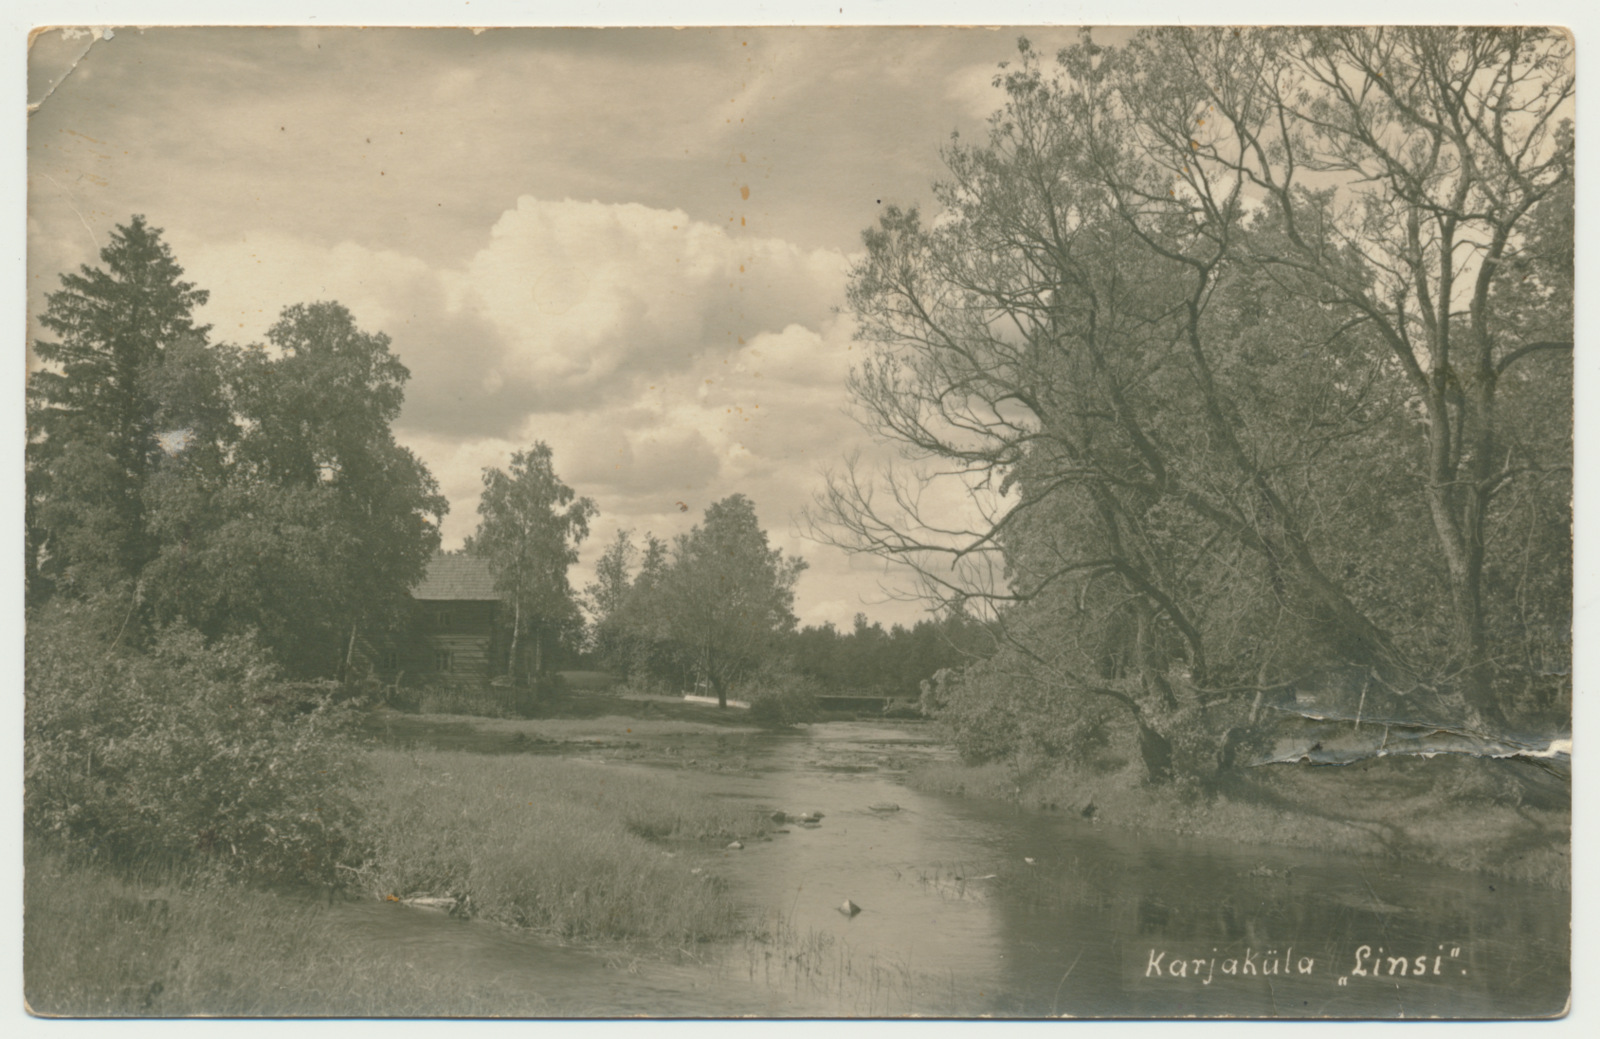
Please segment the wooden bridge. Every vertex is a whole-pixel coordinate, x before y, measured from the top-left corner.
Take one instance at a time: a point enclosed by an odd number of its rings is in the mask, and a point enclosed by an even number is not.
[[[891,701],[889,697],[862,695],[817,695],[815,700],[819,709],[826,711],[851,711],[871,713],[881,713]]]

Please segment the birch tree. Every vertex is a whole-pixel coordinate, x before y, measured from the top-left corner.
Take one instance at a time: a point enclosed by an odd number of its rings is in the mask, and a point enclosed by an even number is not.
[[[554,473],[552,449],[538,441],[531,450],[514,452],[508,472],[492,467],[483,470],[484,489],[478,508],[480,520],[477,532],[467,540],[467,551],[487,558],[499,589],[508,597],[512,610],[510,652],[510,670],[513,681],[521,680],[522,639],[530,638],[533,652],[532,674],[536,681],[544,675],[544,651],[550,636],[572,623],[578,612],[567,574],[569,568],[577,559],[577,547],[587,535],[589,521],[599,512],[592,499],[579,497]]]

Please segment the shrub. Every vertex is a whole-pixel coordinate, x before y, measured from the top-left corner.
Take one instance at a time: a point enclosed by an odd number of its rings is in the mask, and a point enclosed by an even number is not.
[[[784,671],[765,671],[747,684],[741,698],[750,704],[751,719],[763,725],[785,727],[812,721],[817,717],[818,709],[816,698],[821,689],[820,683],[813,678]]]
[[[982,666],[974,666],[965,672],[946,675],[923,698],[923,708],[937,720],[940,730],[951,741],[966,764],[973,765],[1007,758],[1017,749],[1021,736],[1021,724],[1012,683],[995,680]]]
[[[409,709],[415,713],[457,715],[502,718],[516,717],[523,713],[521,702],[530,698],[527,691],[512,688],[508,682],[484,683],[466,683],[423,679],[415,685],[410,694]]]
[[[1038,676],[1009,649],[956,673],[940,673],[924,687],[921,703],[968,765],[1007,761],[1021,768],[1038,759],[1106,773],[1118,772],[1140,753],[1139,733],[1127,710],[1109,698]],[[1139,705],[1145,724],[1164,741],[1164,772],[1209,791],[1226,771],[1266,750],[1270,737],[1261,726],[1250,724],[1246,702],[1202,705],[1198,691],[1177,673],[1169,679],[1174,701],[1168,704],[1133,678],[1105,679],[1101,682]]]
[[[231,637],[209,644],[194,630],[175,626],[157,634],[145,652],[130,651],[107,639],[89,606],[57,603],[30,618],[26,634],[25,825],[30,834],[51,838],[121,868],[209,864],[259,879],[334,883],[339,865],[361,860],[360,813],[351,794],[357,780],[343,733],[351,711],[333,701],[330,687],[283,684],[263,652],[248,638]]]

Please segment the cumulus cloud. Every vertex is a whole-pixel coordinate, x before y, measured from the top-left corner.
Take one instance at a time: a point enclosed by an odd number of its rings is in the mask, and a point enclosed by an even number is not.
[[[283,304],[337,298],[367,327],[384,330],[413,374],[404,423],[419,431],[481,437],[517,434],[531,413],[564,413],[604,406],[696,368],[705,357],[757,342],[786,355],[773,358],[790,374],[802,374],[803,335],[816,336],[834,320],[831,310],[842,298],[847,260],[835,250],[802,250],[782,240],[738,237],[679,212],[629,204],[540,200],[525,196],[494,225],[487,244],[461,269],[432,269],[418,258],[344,242],[330,249],[274,232],[253,233],[228,242],[179,242],[196,278],[213,291],[206,315],[223,338],[258,339]]]
[[[685,370],[699,353],[791,324],[818,327],[843,295],[845,257],[831,250],[804,251],[780,240],[738,238],[676,210],[660,210],[634,204],[539,200],[526,196],[494,226],[491,243],[473,258],[464,278],[511,347],[503,361],[508,379],[548,387],[548,404],[581,400],[585,405],[620,383]]]
[[[752,497],[773,544],[812,563],[800,585],[799,611],[806,622],[864,609],[876,616],[904,616],[908,608],[873,594],[864,564],[805,540],[795,519],[820,483],[821,470],[868,444],[847,411],[843,384],[861,352],[850,317],[839,313],[850,259],[838,251],[800,249],[785,241],[736,235],[673,209],[525,197],[498,218],[481,248],[463,266],[436,268],[415,256],[348,243],[327,247],[279,231],[253,232],[225,242],[173,236],[193,278],[213,292],[205,313],[219,339],[257,342],[287,303],[335,299],[349,307],[363,328],[386,333],[413,375],[396,435],[428,464],[453,508],[442,529],[449,548],[476,529],[482,470],[507,465],[511,454],[541,439],[552,446],[559,475],[603,510],[572,578],[581,587],[614,531],[627,528],[671,539],[701,520],[707,506],[735,492]]]
[[[349,307],[362,327],[387,333],[412,376],[396,435],[427,462],[453,506],[443,531],[450,546],[474,530],[481,470],[542,439],[554,448],[558,473],[603,509],[573,581],[589,581],[594,556],[616,525],[670,537],[699,522],[708,505],[733,492],[749,494],[775,543],[810,560],[796,603],[803,618],[895,615],[872,599],[878,580],[858,561],[801,540],[791,520],[818,484],[818,471],[869,444],[845,413],[844,379],[859,352],[842,305],[850,251],[886,205],[924,201],[952,129],[976,140],[999,97],[987,81],[1015,48],[1008,35],[973,29],[775,29],[587,30],[133,29],[92,52],[29,119],[29,334],[58,273],[91,261],[113,224],[139,212],[164,229],[189,278],[213,294],[204,314],[220,340],[258,342],[286,304],[334,299]],[[1030,31],[1041,54],[1075,38],[1071,29]]]

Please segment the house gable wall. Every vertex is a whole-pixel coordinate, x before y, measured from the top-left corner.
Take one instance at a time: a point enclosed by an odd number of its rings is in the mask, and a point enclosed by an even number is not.
[[[484,561],[458,553],[436,554],[424,579],[415,590],[409,618],[401,630],[389,634],[367,655],[384,681],[465,684],[484,684],[507,673],[508,655],[507,637],[502,632],[502,602]]]
[[[498,604],[493,601],[418,601],[415,610],[414,636],[400,652],[408,674],[464,681],[486,681],[504,672],[504,650],[500,647],[496,623]]]

